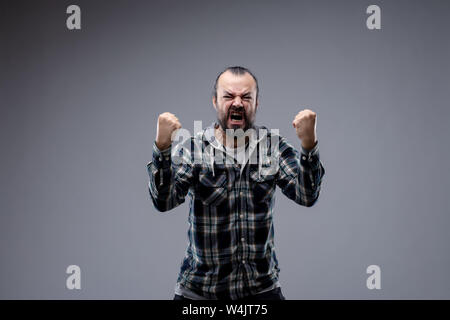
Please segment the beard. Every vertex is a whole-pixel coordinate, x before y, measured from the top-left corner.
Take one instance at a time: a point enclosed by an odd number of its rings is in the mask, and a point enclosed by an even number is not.
[[[233,106],[228,109],[228,112],[222,115],[218,112],[218,116],[217,119],[220,126],[225,133],[227,129],[235,130],[240,129],[244,131],[244,132],[253,127],[254,123],[253,117],[251,117],[245,112],[245,108],[243,106],[239,107],[235,107]],[[234,125],[228,126],[228,120],[230,117],[231,112],[242,112],[242,114],[244,121],[244,128],[239,125]]]

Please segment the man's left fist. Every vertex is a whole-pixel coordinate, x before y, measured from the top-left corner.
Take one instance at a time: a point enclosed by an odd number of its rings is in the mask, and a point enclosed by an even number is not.
[[[308,109],[304,109],[297,114],[292,122],[293,126],[296,130],[297,136],[301,139],[303,148],[310,150],[315,146],[317,140],[316,137],[316,113]]]

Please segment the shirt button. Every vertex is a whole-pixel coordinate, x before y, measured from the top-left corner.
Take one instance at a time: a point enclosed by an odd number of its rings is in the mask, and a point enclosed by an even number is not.
[[[304,156],[301,157],[303,158],[301,159],[306,160],[306,157]]]
[[[314,186],[314,183],[312,181],[311,185]]]
[[[245,264],[247,262],[244,260],[242,260],[242,264]]]
[[[245,242],[245,238],[243,236],[241,239],[242,242]]]
[[[242,213],[240,216],[240,219],[244,219],[242,218],[244,217]]]

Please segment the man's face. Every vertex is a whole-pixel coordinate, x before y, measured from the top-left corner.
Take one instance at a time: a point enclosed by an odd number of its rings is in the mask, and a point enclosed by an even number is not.
[[[217,112],[218,121],[223,130],[230,129],[241,129],[245,131],[253,126],[258,102],[256,99],[256,82],[250,74],[246,73],[243,75],[233,75],[230,71],[226,71],[219,78],[217,85],[217,99],[213,96],[213,104]]]

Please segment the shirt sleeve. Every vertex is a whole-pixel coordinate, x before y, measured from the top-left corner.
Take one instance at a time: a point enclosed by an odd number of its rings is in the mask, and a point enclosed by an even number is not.
[[[322,181],[325,174],[325,170],[323,165],[320,160],[318,142],[317,140],[315,146],[310,150],[300,147],[300,152],[293,147],[284,137],[280,137],[279,150],[279,160],[280,172],[277,180],[277,184],[280,188],[283,194],[300,205],[310,207],[317,202],[320,192]]]
[[[187,148],[176,148],[176,150],[172,150],[172,146],[164,150],[159,150],[154,141],[153,146],[152,160],[147,165],[147,170],[149,177],[149,182],[148,187],[151,198],[156,209],[162,212],[164,212],[176,207],[184,202],[189,189],[192,183],[192,165],[190,157],[190,153]],[[174,151],[179,160],[174,163],[172,156]]]

